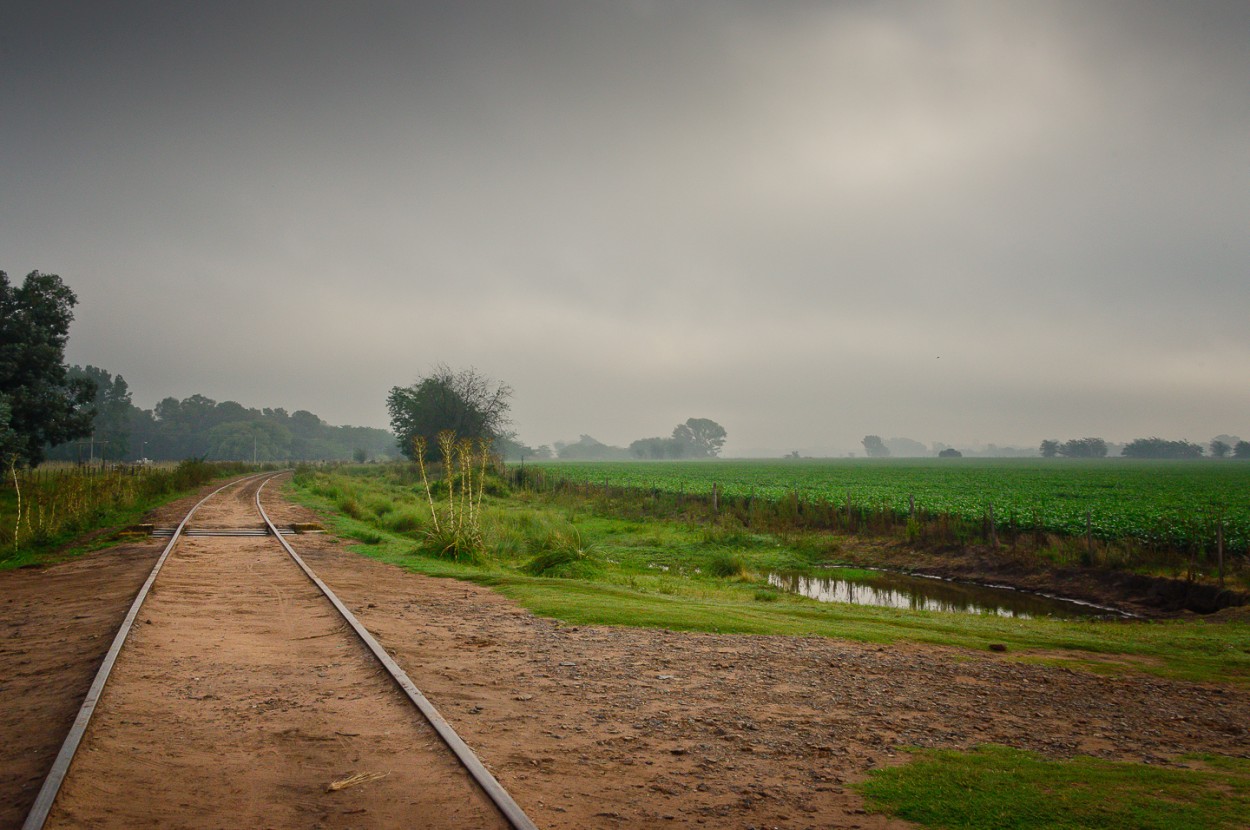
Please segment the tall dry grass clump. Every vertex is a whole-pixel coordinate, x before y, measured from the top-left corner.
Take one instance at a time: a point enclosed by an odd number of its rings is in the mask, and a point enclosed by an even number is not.
[[[136,466],[118,466],[106,468],[24,469],[10,463],[0,486],[0,557],[17,555],[22,549],[51,545],[110,521],[120,512],[137,507],[165,494],[185,491],[204,484],[216,477],[242,471],[242,466],[235,464],[215,465],[194,459],[181,462],[174,470],[162,470]]]
[[[481,520],[481,504],[485,489],[486,474],[491,462],[490,441],[483,439],[458,438],[454,432],[445,430],[438,434],[437,439],[443,462],[443,480],[433,485],[424,459],[428,448],[423,436],[414,437],[414,455],[417,461],[430,512],[431,525],[426,534],[425,547],[439,556],[459,561],[477,561],[484,557],[486,547]]]

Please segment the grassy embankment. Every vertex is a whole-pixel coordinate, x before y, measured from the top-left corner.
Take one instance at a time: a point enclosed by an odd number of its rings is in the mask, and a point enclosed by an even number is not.
[[[661,512],[675,501],[710,508],[715,499],[722,519],[771,530],[820,530],[905,540],[909,545],[929,549],[989,545],[1006,547],[1043,565],[1096,567],[1250,588],[1250,464],[1222,460],[1158,461],[1123,459],[829,459],[793,461],[717,460],[702,462],[544,462],[510,470],[512,479],[530,489],[648,495]]]
[[[536,613],[574,624],[625,625],[711,632],[835,637],[875,643],[911,642],[980,649],[1001,643],[1013,659],[1062,664],[1097,672],[1137,671],[1190,680],[1250,684],[1250,625],[1240,621],[1088,622],[1012,618],[817,603],[770,587],[762,576],[771,571],[800,570],[843,560],[842,547],[856,542],[816,531],[783,535],[701,523],[614,515],[611,503],[577,496],[505,492],[497,481],[490,485],[481,511],[486,555],[456,560],[424,546],[430,511],[418,476],[398,465],[341,471],[305,470],[296,475],[292,491],[298,500],[329,515],[336,531],[361,541],[356,551],[425,574],[469,580],[494,587]]]
[[[13,471],[6,472],[6,481],[0,485],[0,570],[58,561],[118,542],[117,536],[98,532],[137,523],[146,512],[195,490],[215,479],[243,472],[247,467],[241,464],[213,464],[191,460],[165,468],[117,467],[104,470],[75,467],[54,467],[16,471],[17,481],[13,481]]]
[[[421,573],[491,585],[535,613],[575,624],[622,625],[711,632],[821,636],[882,643],[911,641],[982,650],[994,642],[1008,646],[1007,658],[1053,662],[1091,671],[1140,672],[1206,682],[1250,683],[1250,625],[1244,622],[1082,622],[1022,619],[823,604],[778,592],[761,580],[761,572],[806,568],[838,560],[842,541],[826,533],[771,534],[693,522],[615,515],[611,502],[577,496],[508,492],[497,482],[490,483],[480,511],[485,552],[454,557],[428,543],[430,502],[412,470],[393,465],[341,471],[300,471],[289,488],[296,499],[326,514],[336,532],[359,541],[355,551]],[[1179,760],[1187,769],[1087,759],[1052,760],[1010,748],[990,746],[967,752],[917,751],[913,763],[872,772],[862,788],[873,810],[892,813],[927,827],[1182,828],[1236,828],[1250,820],[1250,760],[1215,757]],[[441,501],[448,491],[437,484],[432,495]]]

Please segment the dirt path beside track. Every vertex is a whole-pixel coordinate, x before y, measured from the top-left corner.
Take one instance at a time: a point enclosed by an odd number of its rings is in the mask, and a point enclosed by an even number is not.
[[[541,828],[705,827],[874,828],[909,826],[868,814],[850,785],[875,767],[900,761],[902,745],[965,748],[990,741],[1066,757],[1078,753],[1161,764],[1189,751],[1249,755],[1250,691],[1143,677],[1110,678],[1015,662],[1008,656],[924,646],[882,647],[816,638],[725,636],[597,627],[568,627],[535,617],[489,589],[463,583],[425,578],[351,554],[328,537],[299,536],[294,546],[381,641]],[[74,620],[47,614],[47,631],[25,622],[21,639],[30,682],[20,694],[0,687],[0,725],[21,730],[26,745],[46,745],[45,727],[17,714],[40,685],[69,694],[59,649]],[[39,573],[0,574],[5,631],[14,630],[9,609],[35,609],[48,585],[101,576],[117,552]],[[166,699],[171,717],[206,704],[202,679]],[[286,696],[262,691],[272,672],[262,669],[238,694]],[[290,505],[272,510],[280,523],[313,518]],[[292,730],[312,728],[305,709],[287,710]],[[262,759],[264,747],[239,745],[231,750]],[[12,664],[6,639],[0,671]],[[154,664],[148,672],[159,677],[172,671]],[[6,772],[13,755],[0,746]],[[224,635],[217,623],[205,629]]]
[[[243,538],[183,538],[166,562],[123,649],[46,826],[95,828],[350,827],[504,828],[505,822],[328,602],[271,537]],[[239,528],[258,525],[253,483],[223,493],[193,517],[196,528]],[[344,786],[355,775],[373,779]]]

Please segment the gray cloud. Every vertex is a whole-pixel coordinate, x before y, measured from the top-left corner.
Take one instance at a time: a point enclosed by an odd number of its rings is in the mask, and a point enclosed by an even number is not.
[[[613,443],[665,432],[689,415],[714,417],[729,428],[729,447],[854,446],[866,431],[949,442],[1036,443],[1041,437],[1101,434],[1115,441],[1152,433],[1203,440],[1245,422],[1250,390],[1236,380],[1250,356],[1244,325],[1250,260],[1250,58],[1243,46],[1250,12],[1243,3],[952,3],[672,3],[218,4],[14,4],[0,38],[7,74],[0,92],[0,268],[60,272],[82,298],[69,357],[124,373],[142,402],[191,393],[313,410],[333,421],[385,425],[384,392],[438,362],[473,365],[514,385],[521,437],[537,443],[589,433]]]

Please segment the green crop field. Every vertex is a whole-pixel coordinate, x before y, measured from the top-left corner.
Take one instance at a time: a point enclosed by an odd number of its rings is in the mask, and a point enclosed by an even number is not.
[[[1180,462],[1109,459],[849,459],[845,460],[662,462],[553,462],[525,465],[532,470],[541,470],[546,481],[559,480],[672,493],[710,494],[714,484],[724,497],[775,500],[794,498],[882,510],[906,517],[913,497],[918,512],[981,520],[992,510],[996,526],[1078,536],[1088,532],[1101,541],[1130,539],[1147,545],[1189,550],[1213,550],[1221,522],[1227,550],[1244,555],[1250,542],[1250,463],[1208,460]]]

